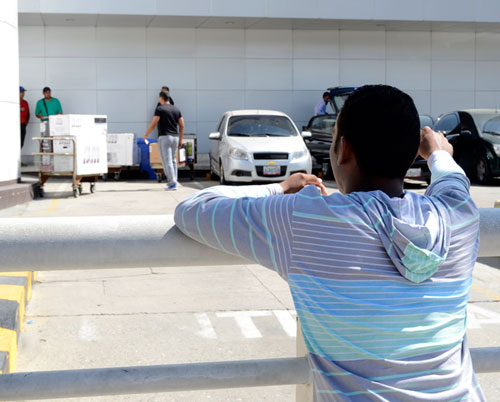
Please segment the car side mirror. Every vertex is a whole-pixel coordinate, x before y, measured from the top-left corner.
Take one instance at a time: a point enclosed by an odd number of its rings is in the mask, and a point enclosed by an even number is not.
[[[302,131],[301,135],[303,139],[304,137],[304,139],[307,138],[311,138],[312,136],[311,132],[307,131]]]
[[[212,140],[220,140],[221,138],[221,133],[219,132],[214,132],[209,134],[209,139]]]
[[[472,136],[472,132],[469,130],[462,130],[461,133],[461,135],[465,136],[470,137]]]

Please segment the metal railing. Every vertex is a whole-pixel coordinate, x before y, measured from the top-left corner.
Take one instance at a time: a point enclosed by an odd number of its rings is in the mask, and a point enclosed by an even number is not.
[[[195,265],[231,265],[248,263],[242,259],[228,255],[202,245],[182,235],[174,225],[172,216],[125,216],[119,217],[30,218],[10,219],[0,219],[0,271],[39,270],[39,271],[153,267],[174,267]],[[198,390],[207,389],[248,387],[297,384],[297,401],[308,402],[313,401],[311,373],[306,356],[307,352],[298,326],[297,335],[297,358],[292,358],[131,367],[4,374],[0,376],[0,400],[17,400],[46,399]],[[481,240],[479,250],[479,257],[500,256],[500,209],[481,209]],[[476,348],[471,350],[475,372],[500,372],[500,348]]]

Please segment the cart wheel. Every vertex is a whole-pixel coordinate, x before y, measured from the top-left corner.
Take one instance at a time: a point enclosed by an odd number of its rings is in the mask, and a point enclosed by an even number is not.
[[[161,173],[157,173],[157,182],[160,183],[162,182],[162,175]]]
[[[39,187],[38,190],[38,196],[41,198],[43,198],[45,194],[43,187]]]
[[[91,193],[95,193],[96,189],[96,183],[90,183],[90,191]]]
[[[114,180],[117,181],[119,180],[120,176],[120,172],[115,172],[114,175]]]
[[[73,188],[73,196],[74,198],[78,198],[80,194],[79,188],[78,187],[74,187],[76,188]]]
[[[80,196],[83,192],[83,189],[82,184],[80,184],[79,183],[78,190]]]

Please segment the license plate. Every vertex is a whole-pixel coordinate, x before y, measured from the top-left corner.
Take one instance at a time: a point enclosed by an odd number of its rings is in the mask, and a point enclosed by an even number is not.
[[[267,176],[280,175],[281,171],[281,167],[278,165],[266,165],[268,166],[263,166],[263,174]]]
[[[406,177],[420,177],[421,175],[421,169],[419,168],[412,168],[408,170],[406,174]]]

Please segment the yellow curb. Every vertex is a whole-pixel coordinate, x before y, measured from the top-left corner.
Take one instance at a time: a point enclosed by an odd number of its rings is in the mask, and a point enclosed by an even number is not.
[[[4,299],[18,302],[19,307],[18,311],[19,311],[18,315],[19,323],[19,329],[22,330],[23,323],[25,312],[25,290],[24,286],[10,285],[4,285],[0,284],[0,299]]]
[[[27,286],[26,301],[25,299],[26,304],[31,300],[32,290],[33,283],[35,279],[34,280],[35,273],[31,271],[23,271],[21,272],[2,272],[1,271],[0,276],[19,277],[23,277],[27,279]]]
[[[12,373],[14,370],[14,365],[15,359],[17,352],[17,332],[9,329],[0,328],[0,351],[7,352],[8,356],[8,372]]]

